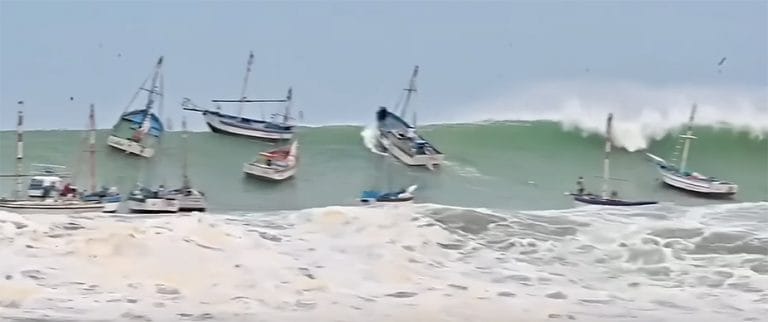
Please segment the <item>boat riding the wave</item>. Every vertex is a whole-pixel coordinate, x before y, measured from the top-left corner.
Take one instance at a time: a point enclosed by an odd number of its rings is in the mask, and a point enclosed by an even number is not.
[[[583,185],[583,180],[582,176],[577,183],[579,189],[574,193],[565,193],[573,197],[574,201],[584,204],[607,206],[640,206],[657,204],[657,201],[632,201],[620,199],[616,190],[609,192],[610,168],[610,155],[612,144],[612,127],[613,115],[609,113],[606,122],[606,133],[605,154],[603,164],[603,178],[602,191],[600,195],[587,192]]]
[[[162,99],[163,91],[161,69],[164,57],[160,57],[155,66],[151,81],[150,88],[144,88],[145,82],[139,89],[139,91],[143,90],[148,92],[147,101],[143,108],[124,112],[113,127],[112,131],[107,140],[107,144],[112,147],[129,153],[148,158],[155,154],[155,147],[163,134],[165,130],[162,121],[153,111],[156,96]],[[138,91],[129,103],[126,110],[130,107],[138,95]]]
[[[188,98],[184,98],[182,105],[185,110],[198,112],[202,113],[207,124],[213,132],[226,134],[237,135],[261,139],[272,140],[288,140],[292,138],[295,132],[290,109],[290,105],[292,98],[292,91],[289,87],[288,93],[285,99],[247,99],[246,94],[248,81],[254,57],[253,52],[251,52],[248,59],[245,76],[243,82],[240,98],[235,100],[229,100],[223,99],[211,100],[215,103],[239,103],[237,115],[229,114],[221,111],[220,106],[215,109],[209,109],[200,107],[196,105]],[[243,116],[243,104],[248,103],[278,103],[283,102],[287,103],[285,109],[284,113],[273,113],[270,120],[265,119],[263,115],[261,119],[249,118]]]
[[[260,179],[264,179],[274,181],[281,181],[293,177],[297,171],[298,167],[298,142],[294,139],[290,145],[285,146],[265,152],[260,153],[260,157],[251,162],[244,164],[243,171],[247,174]]]
[[[398,113],[394,113],[390,111],[385,107],[380,107],[376,114],[377,126],[379,134],[378,139],[379,146],[404,163],[408,165],[417,166],[426,166],[431,169],[433,166],[441,164],[444,160],[444,154],[440,152],[437,148],[416,132],[415,124],[415,112],[413,124],[410,124],[404,120],[408,106],[413,95],[416,91],[415,81],[418,74],[418,66],[415,66],[409,83],[409,87],[405,90],[406,94]]]
[[[680,165],[676,165],[650,153],[645,154],[655,162],[662,177],[662,181],[666,184],[675,188],[711,197],[729,197],[738,192],[738,185],[731,182],[700,174],[687,168],[687,162],[690,145],[690,140],[697,138],[693,136],[692,127],[694,119],[697,105],[693,105],[687,127],[687,133],[680,136],[683,141],[682,147],[682,153],[679,148],[675,155],[681,154]]]
[[[180,207],[179,200],[167,193],[161,184],[157,189],[150,189],[139,184],[136,189],[131,192],[126,202],[130,212],[135,213],[178,213]]]
[[[42,170],[35,171],[28,175],[22,174],[23,162],[23,134],[22,130],[23,120],[23,111],[18,111],[16,173],[12,176],[16,178],[15,198],[0,198],[0,209],[20,213],[70,213],[93,212],[116,212],[122,198],[114,187],[102,196],[92,189],[91,193],[83,193],[70,183],[64,184],[64,177],[69,175],[62,171],[64,166],[35,164],[35,166],[42,167]],[[21,178],[26,176],[31,177],[27,190],[26,198],[22,197],[21,192],[22,182]],[[93,107],[91,107],[91,118],[93,121]],[[92,178],[95,173],[91,171]],[[92,169],[96,166],[92,164]]]

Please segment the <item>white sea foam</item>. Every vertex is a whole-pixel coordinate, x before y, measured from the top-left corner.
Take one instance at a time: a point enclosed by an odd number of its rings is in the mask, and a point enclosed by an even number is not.
[[[364,127],[360,134],[364,145],[367,148],[372,152],[376,154],[383,155],[387,155],[389,154],[379,151],[377,147],[378,143],[378,129],[373,124],[368,126]]]
[[[721,126],[748,131],[756,137],[763,137],[768,131],[768,89],[764,87],[696,86],[679,85],[653,86],[630,82],[616,81],[585,81],[581,82],[554,82],[538,84],[512,90],[504,95],[453,109],[467,111],[441,121],[459,122],[489,120],[549,120],[561,122],[566,129],[579,129],[589,133],[604,133],[606,115],[610,112],[614,113],[614,140],[617,145],[632,151],[646,148],[651,140],[658,139],[671,131],[678,129],[687,122],[692,104],[696,103],[699,107],[695,123],[701,125]]]
[[[98,214],[75,216],[23,215],[0,212],[0,317],[59,320],[132,320],[161,321],[185,319],[223,321],[550,321],[575,319],[579,321],[757,321],[768,315],[768,224],[768,203],[690,208],[663,206],[629,210],[588,207],[559,211],[509,212],[426,205],[394,207],[336,207],[254,215],[109,216]]]

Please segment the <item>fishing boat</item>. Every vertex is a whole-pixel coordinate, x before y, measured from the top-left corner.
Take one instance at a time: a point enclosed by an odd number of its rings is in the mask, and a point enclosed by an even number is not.
[[[683,144],[676,151],[675,155],[681,155],[679,166],[674,164],[674,159],[671,163],[659,157],[649,153],[647,155],[655,162],[662,177],[663,182],[672,187],[702,195],[713,197],[729,197],[738,192],[738,184],[708,176],[703,175],[697,172],[689,170],[687,166],[687,161],[690,148],[691,140],[696,139],[693,135],[692,127],[697,107],[694,103],[692,108],[687,127],[687,131],[684,135],[680,135]]]
[[[254,161],[244,164],[243,171],[247,174],[257,178],[275,181],[281,181],[293,177],[297,171],[298,167],[298,144],[296,140],[293,140],[290,145],[285,146],[261,153]]]
[[[413,193],[417,189],[417,185],[413,185],[407,188],[389,192],[383,192],[375,190],[369,190],[363,191],[360,198],[360,202],[364,204],[385,203],[398,203],[409,202],[413,201],[415,197]]]
[[[285,99],[248,99],[246,96],[247,86],[254,58],[253,52],[251,52],[248,58],[245,75],[242,86],[240,98],[235,100],[227,99],[216,99],[211,101],[214,103],[238,103],[238,110],[237,115],[222,112],[220,106],[215,110],[201,107],[196,105],[188,98],[184,98],[182,105],[186,110],[202,113],[207,124],[213,132],[218,133],[243,136],[261,139],[274,140],[288,140],[292,138],[294,134],[294,126],[291,122],[292,118],[290,108],[290,104],[292,97],[292,91],[290,88]],[[263,112],[261,119],[243,117],[243,108],[245,103],[277,103],[279,102],[287,102],[284,113],[274,113],[269,120],[265,119]]]
[[[157,96],[162,100],[163,91],[161,69],[164,57],[160,57],[155,65],[149,88],[145,88],[146,80],[133,97],[127,106],[125,111],[120,117],[113,127],[110,135],[107,140],[108,145],[117,149],[124,151],[128,154],[133,154],[147,158],[151,157],[155,154],[155,150],[154,146],[158,143],[165,130],[162,122],[160,118],[153,110]],[[147,101],[142,109],[129,110],[141,90],[148,92]]]
[[[92,103],[89,108],[89,139],[88,143],[89,167],[90,189],[88,193],[81,196],[81,200],[89,202],[95,201],[104,204],[104,212],[116,212],[122,200],[122,196],[121,195],[116,187],[109,187],[103,186],[97,190],[96,177],[97,179],[96,168],[96,133],[95,108]]]
[[[177,213],[180,209],[180,201],[168,192],[166,191],[162,185],[153,190],[138,184],[138,188],[131,192],[126,202],[129,210],[132,213]]]
[[[406,118],[408,106],[416,90],[416,78],[418,74],[419,67],[415,66],[407,89],[405,89],[405,97],[398,109],[397,113],[391,112],[385,107],[380,107],[376,115],[377,123],[377,127],[379,131],[378,141],[380,146],[405,164],[415,166],[426,166],[431,169],[435,166],[443,162],[445,156],[437,148],[416,132],[415,124],[416,114],[413,114],[413,124],[410,124],[403,119]]]
[[[184,151],[183,153],[182,168],[182,183],[181,187],[172,190],[168,192],[168,196],[179,201],[179,211],[184,212],[198,211],[203,213],[207,208],[207,201],[204,193],[192,187],[188,172],[188,136],[186,120],[182,118],[182,135]]]
[[[612,144],[611,135],[612,137],[612,123],[613,117],[612,113],[609,112],[606,123],[606,133],[605,154],[603,164],[603,178],[602,191],[600,195],[598,195],[584,191],[583,187],[580,186],[579,190],[575,193],[566,193],[572,196],[574,200],[580,203],[593,205],[612,206],[639,206],[657,204],[657,201],[631,201],[618,198],[618,192],[614,189],[609,195],[610,165],[610,155]]]
[[[68,184],[61,188],[61,174],[52,170],[46,171],[44,176],[35,173],[31,175],[23,174],[23,113],[20,109],[18,113],[17,129],[16,166],[15,174],[11,177],[16,177],[16,187],[13,198],[0,198],[0,209],[20,213],[66,213],[97,212],[101,211],[112,212],[116,210],[120,200],[113,202],[106,200],[91,200],[85,199],[74,189]],[[27,197],[22,196],[22,178],[30,175],[32,179],[27,190]],[[23,102],[18,103],[23,106]]]

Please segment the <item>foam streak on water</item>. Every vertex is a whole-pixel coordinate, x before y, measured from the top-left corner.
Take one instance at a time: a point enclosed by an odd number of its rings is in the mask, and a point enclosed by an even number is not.
[[[79,216],[17,215],[0,211],[0,319],[165,321],[169,320],[264,321],[531,321],[575,320],[589,321],[759,321],[768,314],[768,203],[684,208],[665,206],[629,210],[585,208],[560,211],[502,212],[424,205],[391,208],[348,208],[336,207],[254,215],[200,215],[137,217],[94,214]]]

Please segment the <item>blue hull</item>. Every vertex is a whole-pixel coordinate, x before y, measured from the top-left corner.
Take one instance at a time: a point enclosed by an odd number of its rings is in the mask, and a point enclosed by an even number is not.
[[[656,201],[630,201],[618,199],[604,198],[600,196],[595,195],[591,194],[585,194],[581,195],[577,194],[571,194],[574,198],[574,200],[580,202],[593,205],[614,206],[636,206],[651,205],[659,203]]]

